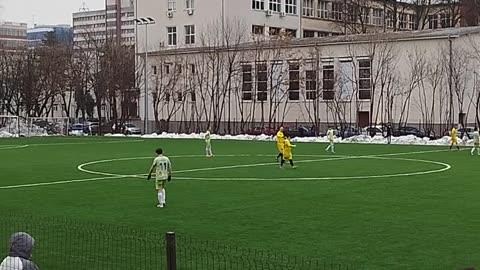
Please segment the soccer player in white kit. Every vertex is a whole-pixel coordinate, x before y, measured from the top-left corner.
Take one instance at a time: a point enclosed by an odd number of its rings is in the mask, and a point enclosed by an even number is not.
[[[212,157],[214,156],[212,151],[211,140],[210,128],[208,128],[204,138],[205,139],[206,147],[206,157]]]
[[[474,132],[473,135],[473,140],[474,146],[471,151],[471,155],[474,155],[475,150],[477,150],[477,154],[480,155],[480,136],[478,127],[476,127]]]
[[[157,208],[161,208],[165,207],[166,203],[166,197],[165,186],[167,181],[170,182],[171,178],[172,171],[171,164],[169,158],[163,155],[163,151],[160,147],[156,151],[157,156],[154,160],[148,175],[147,180],[150,180],[153,172],[156,169],[155,179],[156,183],[155,182],[157,193],[158,203]]]
[[[333,128],[330,127],[327,132],[327,137],[329,141],[329,146],[324,150],[328,152],[330,149],[332,153],[335,153],[334,148],[334,132]]]

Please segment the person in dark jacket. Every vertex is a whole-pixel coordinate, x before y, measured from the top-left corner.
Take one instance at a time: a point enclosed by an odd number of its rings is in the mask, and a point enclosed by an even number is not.
[[[391,144],[392,130],[391,124],[388,124],[386,128],[386,135],[388,144]]]
[[[9,252],[8,256],[4,259],[0,265],[0,270],[40,270],[31,260],[33,247],[35,242],[34,238],[27,233],[19,232],[12,235],[9,242]]]

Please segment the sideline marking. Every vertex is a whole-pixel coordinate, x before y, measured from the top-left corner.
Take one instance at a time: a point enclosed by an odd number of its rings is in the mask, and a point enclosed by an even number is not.
[[[107,180],[111,180],[123,178],[127,178],[128,176],[112,176],[108,177],[88,178],[84,179],[66,180],[62,181],[48,182],[39,183],[27,184],[14,185],[6,186],[0,186],[0,190],[7,189],[13,189],[27,187],[45,186],[54,185],[66,184],[73,183],[89,182],[96,181]]]
[[[29,146],[30,145],[0,145],[0,150],[16,149],[25,148]]]

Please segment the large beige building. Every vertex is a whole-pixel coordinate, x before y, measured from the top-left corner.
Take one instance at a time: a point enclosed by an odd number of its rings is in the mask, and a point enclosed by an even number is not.
[[[149,119],[157,121],[156,129],[175,131],[197,131],[210,125],[220,132],[240,132],[256,126],[276,126],[280,124],[318,126],[322,130],[331,125],[347,124],[362,127],[372,124],[391,122],[434,130],[438,134],[453,124],[475,125],[477,113],[480,109],[477,97],[480,89],[477,82],[480,59],[480,28],[475,27],[418,31],[388,32],[384,33],[296,39],[280,38],[263,42],[251,42],[220,47],[206,47],[182,48],[152,52],[148,63],[152,70],[149,76]]]
[[[7,22],[0,22],[0,48],[11,49],[26,46],[27,44],[27,23]]]
[[[133,0],[106,0],[106,9],[90,11],[85,9],[73,14],[74,47],[84,47],[93,46],[92,43],[103,42],[107,39],[116,41],[122,44],[134,46],[135,42],[135,8]]]

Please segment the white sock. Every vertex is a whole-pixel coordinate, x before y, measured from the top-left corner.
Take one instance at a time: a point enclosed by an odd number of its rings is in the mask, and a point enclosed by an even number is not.
[[[475,148],[476,147],[472,148],[471,153],[473,156],[475,149]]]
[[[331,144],[332,152],[334,152],[334,144]]]
[[[328,151],[329,151],[329,150],[331,147],[331,145],[330,145],[324,150]]]
[[[165,204],[166,200],[166,190],[163,188],[161,192],[162,194],[162,203]]]
[[[163,192],[161,191],[157,193],[158,199],[159,204],[163,204],[162,200],[163,202]]]

